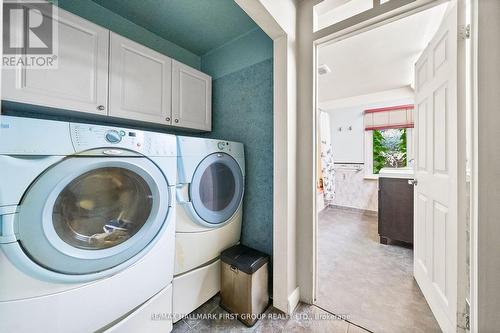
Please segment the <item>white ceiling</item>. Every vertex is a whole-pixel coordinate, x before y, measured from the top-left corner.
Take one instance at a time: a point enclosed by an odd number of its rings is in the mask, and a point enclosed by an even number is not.
[[[327,64],[332,72],[318,77],[318,94],[319,102],[322,102],[383,91],[411,85],[413,81],[413,65],[438,28],[448,5],[444,3],[424,11],[340,41],[320,47],[318,54],[318,65]]]

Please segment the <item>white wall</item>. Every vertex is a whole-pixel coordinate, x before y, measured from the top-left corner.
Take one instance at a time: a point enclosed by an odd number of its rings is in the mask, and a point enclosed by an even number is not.
[[[500,200],[500,149],[498,149],[498,139],[500,135],[500,112],[498,112],[500,103],[500,46],[498,33],[500,29],[500,0],[476,0],[478,5],[478,14],[479,20],[477,28],[478,39],[477,98],[476,132],[477,138],[475,150],[477,157],[473,179],[477,179],[477,187],[474,191],[477,199],[476,216],[475,244],[477,248],[477,269],[478,275],[474,277],[477,300],[477,320],[474,324],[475,332],[498,332],[500,325],[500,318],[499,314],[500,304],[500,234],[499,211],[498,207]]]
[[[335,163],[364,163],[364,126],[363,107],[361,106],[352,107],[332,110],[327,111],[330,116],[331,140]]]
[[[342,165],[336,164],[336,194],[333,201],[334,205],[365,210],[378,211],[378,181],[374,179],[367,179],[364,175],[372,172],[365,172],[365,168],[373,165],[364,159],[371,155],[365,152],[365,148],[364,110],[374,108],[410,104],[414,104],[414,92],[409,86],[396,89],[366,95],[356,96],[345,99],[330,101],[321,104],[330,116],[332,145],[335,163],[366,163],[360,167],[360,171],[356,171],[353,165]],[[341,126],[343,131],[338,131]],[[347,129],[351,126],[352,130]],[[318,87],[322,89],[327,87]]]
[[[296,247],[297,181],[296,165],[297,153],[297,62],[296,39],[296,19],[297,13],[296,2],[292,0],[235,0],[238,5],[261,27],[267,35],[273,39],[274,57],[274,94],[274,165],[273,194],[274,198],[273,217],[273,306],[286,313],[291,313],[298,303],[300,293],[297,287]]]
[[[296,238],[296,211],[297,201],[296,180],[297,176],[296,169],[297,113],[296,95],[297,91],[296,26],[297,11],[295,1],[291,0],[258,0],[273,17],[284,32],[282,36],[276,39],[274,45],[275,105],[275,143],[274,147],[275,155],[275,177],[274,182],[275,186],[281,186],[281,196],[286,198],[286,206],[275,205],[274,210],[274,271],[281,269],[280,275],[283,279],[274,279],[273,288],[280,290],[280,299],[277,303],[277,308],[287,313],[292,313],[298,303],[300,294],[297,284],[297,266],[296,255],[297,251]],[[276,266],[276,255],[281,257],[282,262],[281,266]],[[286,156],[286,162],[281,165],[277,165],[282,156]],[[283,173],[286,178],[282,180],[276,177]],[[281,110],[277,115],[276,104],[277,102]],[[286,247],[286,253],[282,252],[284,243]],[[275,79],[280,76],[279,82]],[[279,203],[275,198],[275,203]],[[286,215],[282,214],[286,210]]]
[[[315,196],[316,192],[315,182],[316,178],[315,160],[317,117],[315,101],[312,92],[315,85],[314,76],[316,65],[313,49],[313,38],[312,34],[313,20],[313,7],[320,0],[298,1],[297,24],[297,39],[298,75],[297,88],[297,133],[297,204],[296,208],[297,216],[297,282],[300,287],[300,300],[309,303],[314,303],[316,285],[313,279],[317,272],[315,252],[316,246],[315,242],[317,229],[315,224],[316,218]]]
[[[414,90],[408,86],[395,89],[383,91],[365,95],[355,96],[343,99],[328,101],[319,104],[320,108],[330,115],[331,125],[331,134],[334,157],[334,161],[338,163],[364,163],[365,156],[364,152],[365,148],[364,114],[364,110],[374,108],[398,105],[413,104],[414,100]],[[325,89],[328,87],[319,87],[319,89]],[[339,127],[342,127],[342,131],[339,131]],[[351,126],[352,130],[347,129]]]
[[[331,120],[331,117],[329,113],[324,111],[320,111],[320,130],[319,128],[320,134],[320,138],[323,143],[323,141],[327,144],[331,144],[332,142]]]
[[[365,174],[364,165],[354,165],[349,163],[364,163],[365,157],[365,151],[364,110],[370,107],[364,104],[360,104],[327,111],[330,116],[333,157],[335,163],[335,196],[332,205],[363,210],[374,211],[378,211],[378,181],[375,179],[365,179]],[[362,97],[355,103],[363,103],[364,99]]]

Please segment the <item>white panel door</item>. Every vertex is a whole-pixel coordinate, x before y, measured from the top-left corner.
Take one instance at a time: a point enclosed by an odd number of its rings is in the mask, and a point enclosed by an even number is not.
[[[173,83],[172,92],[173,108],[172,112],[173,120],[173,125],[193,129],[211,131],[212,111],[211,99],[212,89],[211,77],[204,73],[178,62],[173,60]]]
[[[58,50],[58,67],[54,69],[32,69],[28,68],[2,69],[2,98],[6,100],[56,108],[107,115],[108,79],[108,61],[109,31],[79,17],[58,8],[55,19],[58,24]],[[22,32],[18,30],[17,35],[22,36]]]
[[[171,86],[172,60],[168,57],[119,35],[111,32],[110,43],[110,98],[109,115],[112,116],[162,124],[171,124]]]
[[[444,332],[455,332],[457,321],[457,275],[458,171],[458,164],[463,162],[458,159],[458,135],[466,135],[458,132],[457,85],[457,5],[452,1],[439,29],[415,65],[415,93],[416,105],[415,134],[415,178],[418,182],[414,188],[415,207],[414,218],[414,275],[439,324]]]

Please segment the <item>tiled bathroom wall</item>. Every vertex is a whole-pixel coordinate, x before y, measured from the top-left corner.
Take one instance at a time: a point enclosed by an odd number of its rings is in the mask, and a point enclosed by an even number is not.
[[[359,164],[335,164],[336,175],[335,180],[335,196],[332,205],[337,206],[375,212],[378,210],[378,179],[365,179],[365,175],[364,166]]]

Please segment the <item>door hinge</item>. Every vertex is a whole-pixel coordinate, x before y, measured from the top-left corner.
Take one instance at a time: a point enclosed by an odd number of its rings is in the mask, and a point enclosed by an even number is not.
[[[464,40],[466,39],[470,39],[471,35],[471,25],[469,24],[465,25],[465,26],[463,25],[459,26],[459,34],[460,38]]]
[[[0,215],[0,244],[14,243],[14,242],[18,241],[18,233],[17,212],[10,214]]]
[[[177,203],[181,204],[185,204],[191,202],[189,194],[189,188],[190,184],[189,183],[186,183],[182,184],[177,184],[176,187],[176,197]]]
[[[466,300],[466,307],[464,317],[465,327],[467,331],[470,331],[470,304],[468,300]]]
[[[460,312],[459,320],[458,327],[461,328],[461,331],[470,332],[470,305],[467,299],[465,302],[465,306],[464,310],[461,314]]]

